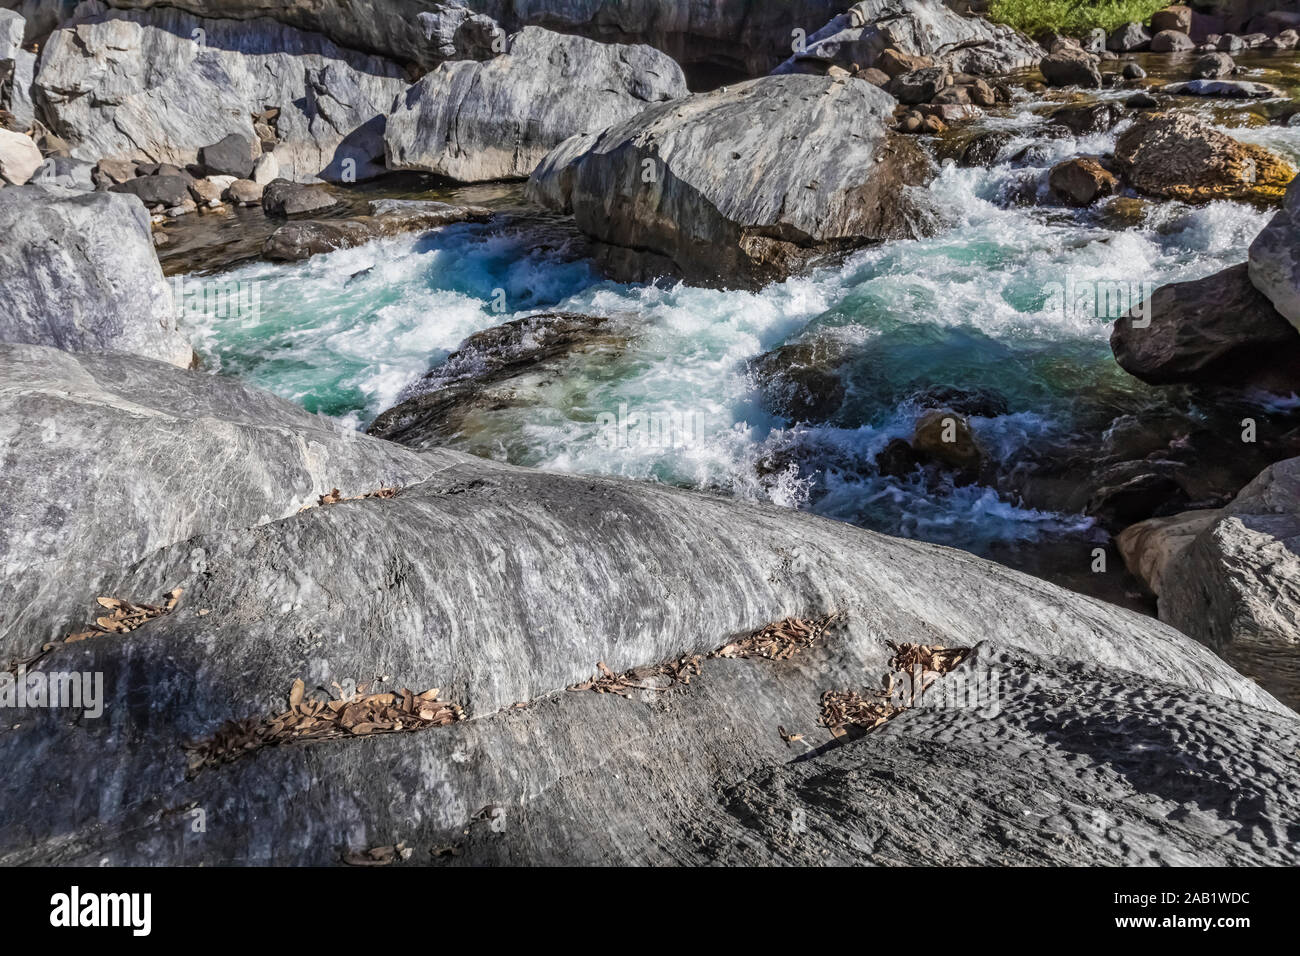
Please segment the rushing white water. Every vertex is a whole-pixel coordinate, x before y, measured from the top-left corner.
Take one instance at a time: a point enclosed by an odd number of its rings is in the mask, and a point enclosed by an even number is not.
[[[1112,150],[1115,134],[1051,140],[1036,135],[1030,104],[1018,115],[988,122],[1018,131],[1004,157],[1031,146],[1032,158],[990,170],[945,166],[929,190],[948,223],[935,239],[885,244],[757,292],[720,291],[673,284],[634,286],[601,281],[585,263],[533,247],[528,234],[475,225],[453,226],[427,237],[387,240],[289,265],[254,264],[222,278],[254,282],[261,298],[258,320],[206,318],[199,323],[199,347],[215,370],[253,381],[308,407],[361,426],[396,401],[400,392],[472,332],[546,308],[615,316],[635,329],[631,347],[617,358],[567,365],[566,375],[539,387],[536,403],[507,412],[507,426],[476,437],[475,450],[524,464],[709,487],[816,511],[884,530],[984,551],[995,543],[1084,530],[1088,519],[1016,507],[981,485],[941,489],[879,476],[870,463],[891,437],[909,437],[920,409],[910,393],[929,384],[992,389],[1006,399],[1007,414],[971,419],[978,438],[999,459],[1067,433],[1096,409],[1149,400],[1142,386],[1119,371],[1107,345],[1111,319],[1065,308],[1051,296],[1053,282],[1161,283],[1199,277],[1240,262],[1269,213],[1227,201],[1196,208],[1154,203],[1139,226],[1104,226],[1094,214],[1041,205],[1014,205],[1012,196],[1043,187],[1048,166],[1064,157]],[[841,374],[848,391],[841,411],[828,423],[802,425],[777,418],[765,405],[746,361],[783,344],[820,337],[839,341],[851,357]],[[681,426],[671,441],[643,442],[644,426],[612,434],[608,418],[658,415]],[[1300,129],[1252,129],[1251,140],[1300,156]],[[493,310],[502,289],[507,312]]]

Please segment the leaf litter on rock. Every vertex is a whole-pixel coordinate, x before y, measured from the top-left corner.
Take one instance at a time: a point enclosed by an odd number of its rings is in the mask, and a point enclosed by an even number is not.
[[[263,747],[287,743],[413,731],[454,723],[464,718],[464,711],[456,704],[439,700],[437,687],[417,695],[405,688],[399,691],[338,698],[325,701],[307,697],[304,681],[294,680],[289,696],[289,710],[272,717],[231,720],[223,723],[211,737],[184,745],[191,774],[205,767],[227,763]]]
[[[828,691],[823,694],[821,705],[821,722],[837,737],[844,735],[850,726],[866,733],[873,730],[915,705],[935,680],[959,666],[973,652],[969,647],[949,648],[940,645],[900,644],[890,641],[886,645],[893,651],[888,663],[893,672],[886,674],[879,690],[860,694],[854,691]],[[897,673],[906,677],[908,685],[904,695],[895,695]]]
[[[118,597],[101,596],[96,599],[97,604],[110,613],[97,616],[94,624],[87,629],[69,634],[60,641],[46,643],[35,653],[25,658],[12,660],[7,669],[15,674],[20,668],[29,667],[61,644],[70,644],[110,634],[121,634],[135,630],[148,621],[170,613],[176,606],[185,589],[177,587],[164,594],[162,605],[137,604]]]
[[[401,488],[385,486],[375,490],[358,495],[344,497],[338,488],[334,488],[328,493],[320,495],[315,505],[309,504],[299,509],[299,514],[317,507],[321,507],[347,501],[352,501],[376,498],[381,499],[389,499],[395,497],[399,492]]]

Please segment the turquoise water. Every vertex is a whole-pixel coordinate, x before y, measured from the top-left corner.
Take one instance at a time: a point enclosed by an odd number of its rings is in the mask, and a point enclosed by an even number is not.
[[[1113,148],[1114,134],[1047,142],[1035,137],[1028,103],[1018,115],[990,120],[1020,132],[1018,145],[1038,144],[1036,162],[975,171],[946,165],[928,192],[945,225],[934,239],[886,244],[756,292],[710,290],[677,284],[635,286],[607,282],[558,242],[491,224],[452,226],[427,237],[387,240],[290,265],[252,264],[223,277],[256,283],[262,299],[258,321],[199,319],[198,346],[213,370],[260,384],[309,408],[362,428],[472,332],[542,310],[560,309],[615,317],[633,336],[625,353],[567,363],[562,374],[536,382],[521,406],[504,410],[461,445],[479,454],[543,468],[659,480],[805,508],[879,529],[986,552],[1002,543],[1088,533],[1091,521],[1078,515],[1015,506],[988,486],[934,488],[875,475],[872,459],[891,437],[910,437],[920,407],[909,396],[922,385],[992,388],[1006,400],[1007,413],[970,421],[979,439],[998,460],[1011,461],[1079,433],[1102,429],[1115,416],[1160,406],[1167,399],[1119,370],[1108,346],[1110,319],[1063,309],[1051,297],[1052,282],[1165,282],[1200,277],[1241,261],[1269,213],[1236,203],[1152,206],[1141,224],[1124,230],[1103,226],[1086,213],[1012,203],[1008,196],[1041,187],[1048,166],[1062,157]],[[803,425],[772,413],[746,362],[782,344],[816,339],[833,342],[844,355],[845,404],[832,420]],[[621,410],[691,421],[691,440],[666,446],[609,441],[608,418]],[[1300,130],[1274,127],[1250,131],[1253,140],[1299,155]]]

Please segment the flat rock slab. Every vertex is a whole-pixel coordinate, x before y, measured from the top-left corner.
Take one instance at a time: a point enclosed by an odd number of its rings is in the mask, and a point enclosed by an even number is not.
[[[461,206],[430,201],[398,201],[384,200],[371,203],[371,214],[343,220],[312,220],[291,222],[277,229],[264,243],[262,254],[272,261],[299,261],[314,255],[357,246],[373,240],[412,232],[425,231],[460,222],[484,222],[491,218],[492,210],[475,206]]]

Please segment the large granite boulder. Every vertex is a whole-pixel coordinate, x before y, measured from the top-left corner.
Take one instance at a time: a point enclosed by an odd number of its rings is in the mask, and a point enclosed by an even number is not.
[[[649,47],[607,44],[530,27],[511,37],[508,53],[486,62],[464,61],[443,64],[410,87],[396,102],[388,118],[384,139],[388,168],[430,172],[466,183],[527,177],[551,149],[575,134],[601,131],[651,106],[688,95],[682,70],[671,58]]]
[[[485,222],[491,215],[491,211],[483,207],[454,205],[430,201],[408,200],[379,200],[371,202],[369,214],[346,219],[332,220],[298,220],[280,227],[265,241],[262,251],[265,257],[274,261],[297,261],[319,254],[360,245],[375,239],[419,231],[425,231],[460,222]]]
[[[1260,146],[1241,142],[1215,128],[1194,114],[1193,113],[1143,114],[1120,136],[1115,149],[1115,158],[1131,184],[1140,191],[1156,196],[1191,202],[1203,202],[1218,199],[1273,201],[1280,199],[1296,171],[1285,159]]]
[[[1255,387],[1286,394],[1300,389],[1300,331],[1279,314],[1267,297],[1253,285],[1245,263],[1201,279],[1157,287],[1149,301],[1116,321],[1110,340],[1117,362],[1129,373],[1150,384],[1161,385],[1180,383],[1223,386],[1235,388]]]
[[[1298,718],[1208,651],[1167,626],[946,548],[882,536],[813,516],[650,484],[537,472],[445,452],[415,453],[355,434],[348,438],[257,390],[132,358],[81,357],[36,347],[0,348],[0,424],[7,434],[0,482],[26,506],[3,512],[6,568],[39,552],[58,560],[6,587],[7,647],[36,645],[103,612],[97,596],[152,603],[172,592],[175,606],[122,633],[94,632],[23,665],[32,675],[102,674],[104,695],[93,720],[70,708],[30,709],[0,736],[0,760],[16,771],[0,777],[0,861],[7,863],[484,863],[925,862],[1296,863]],[[970,649],[918,702],[902,689],[874,699],[886,674],[904,681],[892,642]],[[404,692],[437,687],[449,724],[399,734],[349,716],[386,691],[377,706],[425,708]],[[873,733],[853,723],[836,739],[825,728],[827,691],[855,691],[898,714]],[[325,736],[308,746],[281,731],[310,716]],[[300,512],[296,506],[339,477],[340,493]],[[44,539],[23,523],[59,513]]]
[[[268,20],[204,20],[168,7],[138,12],[96,12],[93,4],[51,35],[42,53],[34,93],[57,133],[68,142],[75,159],[131,159],[184,166],[198,161],[200,152],[233,133],[252,144],[261,144],[253,119],[276,109],[274,151],[282,177],[298,181],[362,179],[383,172],[383,117],[405,85],[400,68],[390,61],[340,48],[327,39]]]
[[[495,21],[508,34],[533,25],[612,43],[645,43],[667,53],[680,63],[719,68],[755,75],[765,74],[791,53],[791,31],[798,26],[810,33],[844,8],[845,0],[784,0],[778,3],[731,0],[525,0],[371,0],[362,6],[347,0],[110,0],[110,6],[122,8],[175,7],[203,16],[243,19],[270,17],[282,23],[330,37],[335,43],[431,68],[445,60],[476,56],[475,45],[452,41],[467,19],[476,18],[479,31]]]
[[[962,17],[939,0],[863,0],[831,19],[825,26],[806,37],[801,48],[772,71],[778,73],[825,73],[830,66],[872,68],[888,49],[910,56],[923,56],[960,74],[999,74],[1035,64],[1044,53],[1037,44],[1010,28],[978,17]]]
[[[1300,705],[1300,457],[1272,464],[1220,511],[1187,513],[1167,520],[1167,528],[1148,528],[1146,522],[1127,530],[1119,541],[1130,568],[1140,574],[1157,595],[1160,618],[1216,650],[1238,669],[1293,706]]]
[[[1300,181],[1295,180],[1287,190],[1283,205],[1252,243],[1249,252],[1249,275],[1252,283],[1293,326],[1300,330],[1300,258],[1296,254],[1296,243],[1300,230]]]
[[[337,426],[263,392],[203,373],[186,371],[141,358],[71,353],[37,345],[0,345],[0,448],[0,487],[7,505],[0,515],[0,660],[21,657],[80,627],[86,591],[102,590],[110,579],[160,547],[203,533],[250,527],[288,517],[336,487],[348,495],[426,478],[440,463]],[[80,200],[124,205],[135,201],[100,193]],[[0,210],[12,191],[0,189]]]
[[[551,152],[529,179],[528,195],[544,205],[573,214],[579,229],[614,250],[605,259],[612,273],[679,274],[696,281],[751,284],[790,274],[814,255],[882,239],[917,235],[924,227],[922,207],[906,187],[927,181],[931,164],[915,144],[890,130],[894,101],[887,93],[866,82],[802,75],[764,78],[654,107],[597,135],[574,137]]]
[[[148,213],[136,198],[112,193],[88,193],[66,188],[33,186],[0,188],[0,235],[4,236],[4,255],[0,257],[0,341],[46,345],[79,352],[131,352],[186,367],[192,362],[193,350],[177,326],[177,314],[154,249]]]

